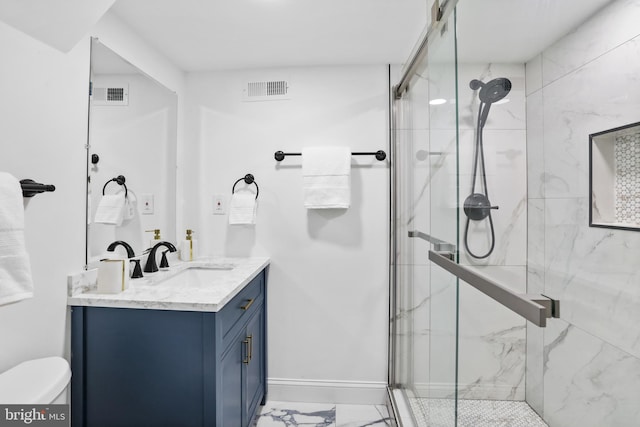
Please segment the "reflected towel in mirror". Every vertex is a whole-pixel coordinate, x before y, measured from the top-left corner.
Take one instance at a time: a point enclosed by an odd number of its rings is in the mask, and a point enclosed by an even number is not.
[[[99,223],[117,225],[121,225],[124,217],[125,197],[124,191],[121,191],[115,194],[103,195],[97,208],[94,220],[95,223]]]

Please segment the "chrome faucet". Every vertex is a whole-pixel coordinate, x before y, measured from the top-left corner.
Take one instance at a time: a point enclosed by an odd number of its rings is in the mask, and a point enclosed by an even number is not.
[[[123,241],[119,240],[121,241],[115,241],[112,243],[107,247],[107,251],[114,252],[116,247],[119,246],[123,246],[126,250],[128,259],[135,257],[135,254],[133,249],[127,242]]]
[[[164,246],[168,248],[169,252],[176,252],[177,250],[175,246],[171,243],[166,241],[161,241],[153,246],[150,251],[146,264],[144,268],[144,272],[157,272],[158,268],[156,260],[156,252],[160,246]]]

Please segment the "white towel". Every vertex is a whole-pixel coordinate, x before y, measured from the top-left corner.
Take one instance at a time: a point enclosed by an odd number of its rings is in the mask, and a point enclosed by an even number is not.
[[[304,200],[304,206],[309,209],[348,208],[350,204],[350,187],[351,153],[350,149],[346,147],[311,147],[302,149],[302,165]]]
[[[0,305],[6,304],[33,297],[33,285],[29,257],[26,250],[24,234],[24,212],[22,191],[20,184],[17,179],[8,173],[0,172]]]
[[[115,194],[103,195],[97,208],[94,220],[95,223],[111,224],[116,225],[121,225],[124,217],[125,197],[124,191],[121,191]]]
[[[246,191],[238,191],[233,193],[230,204],[229,215],[229,225],[238,225],[255,224],[257,206],[257,202],[255,193]]]

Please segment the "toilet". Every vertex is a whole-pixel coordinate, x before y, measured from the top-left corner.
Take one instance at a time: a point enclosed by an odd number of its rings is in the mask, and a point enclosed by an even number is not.
[[[60,357],[48,357],[23,362],[0,374],[0,404],[67,404],[67,390],[71,376],[71,372],[68,362]]]

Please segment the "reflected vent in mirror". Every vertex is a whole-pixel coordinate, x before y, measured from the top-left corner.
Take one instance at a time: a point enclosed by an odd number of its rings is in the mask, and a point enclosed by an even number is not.
[[[270,81],[250,81],[245,83],[243,90],[243,101],[258,101],[281,100],[285,100],[290,99],[290,87],[288,81],[284,80],[274,80]]]
[[[95,87],[93,88],[91,101],[93,105],[100,106],[100,105],[123,106],[128,105],[128,85],[117,87]]]

